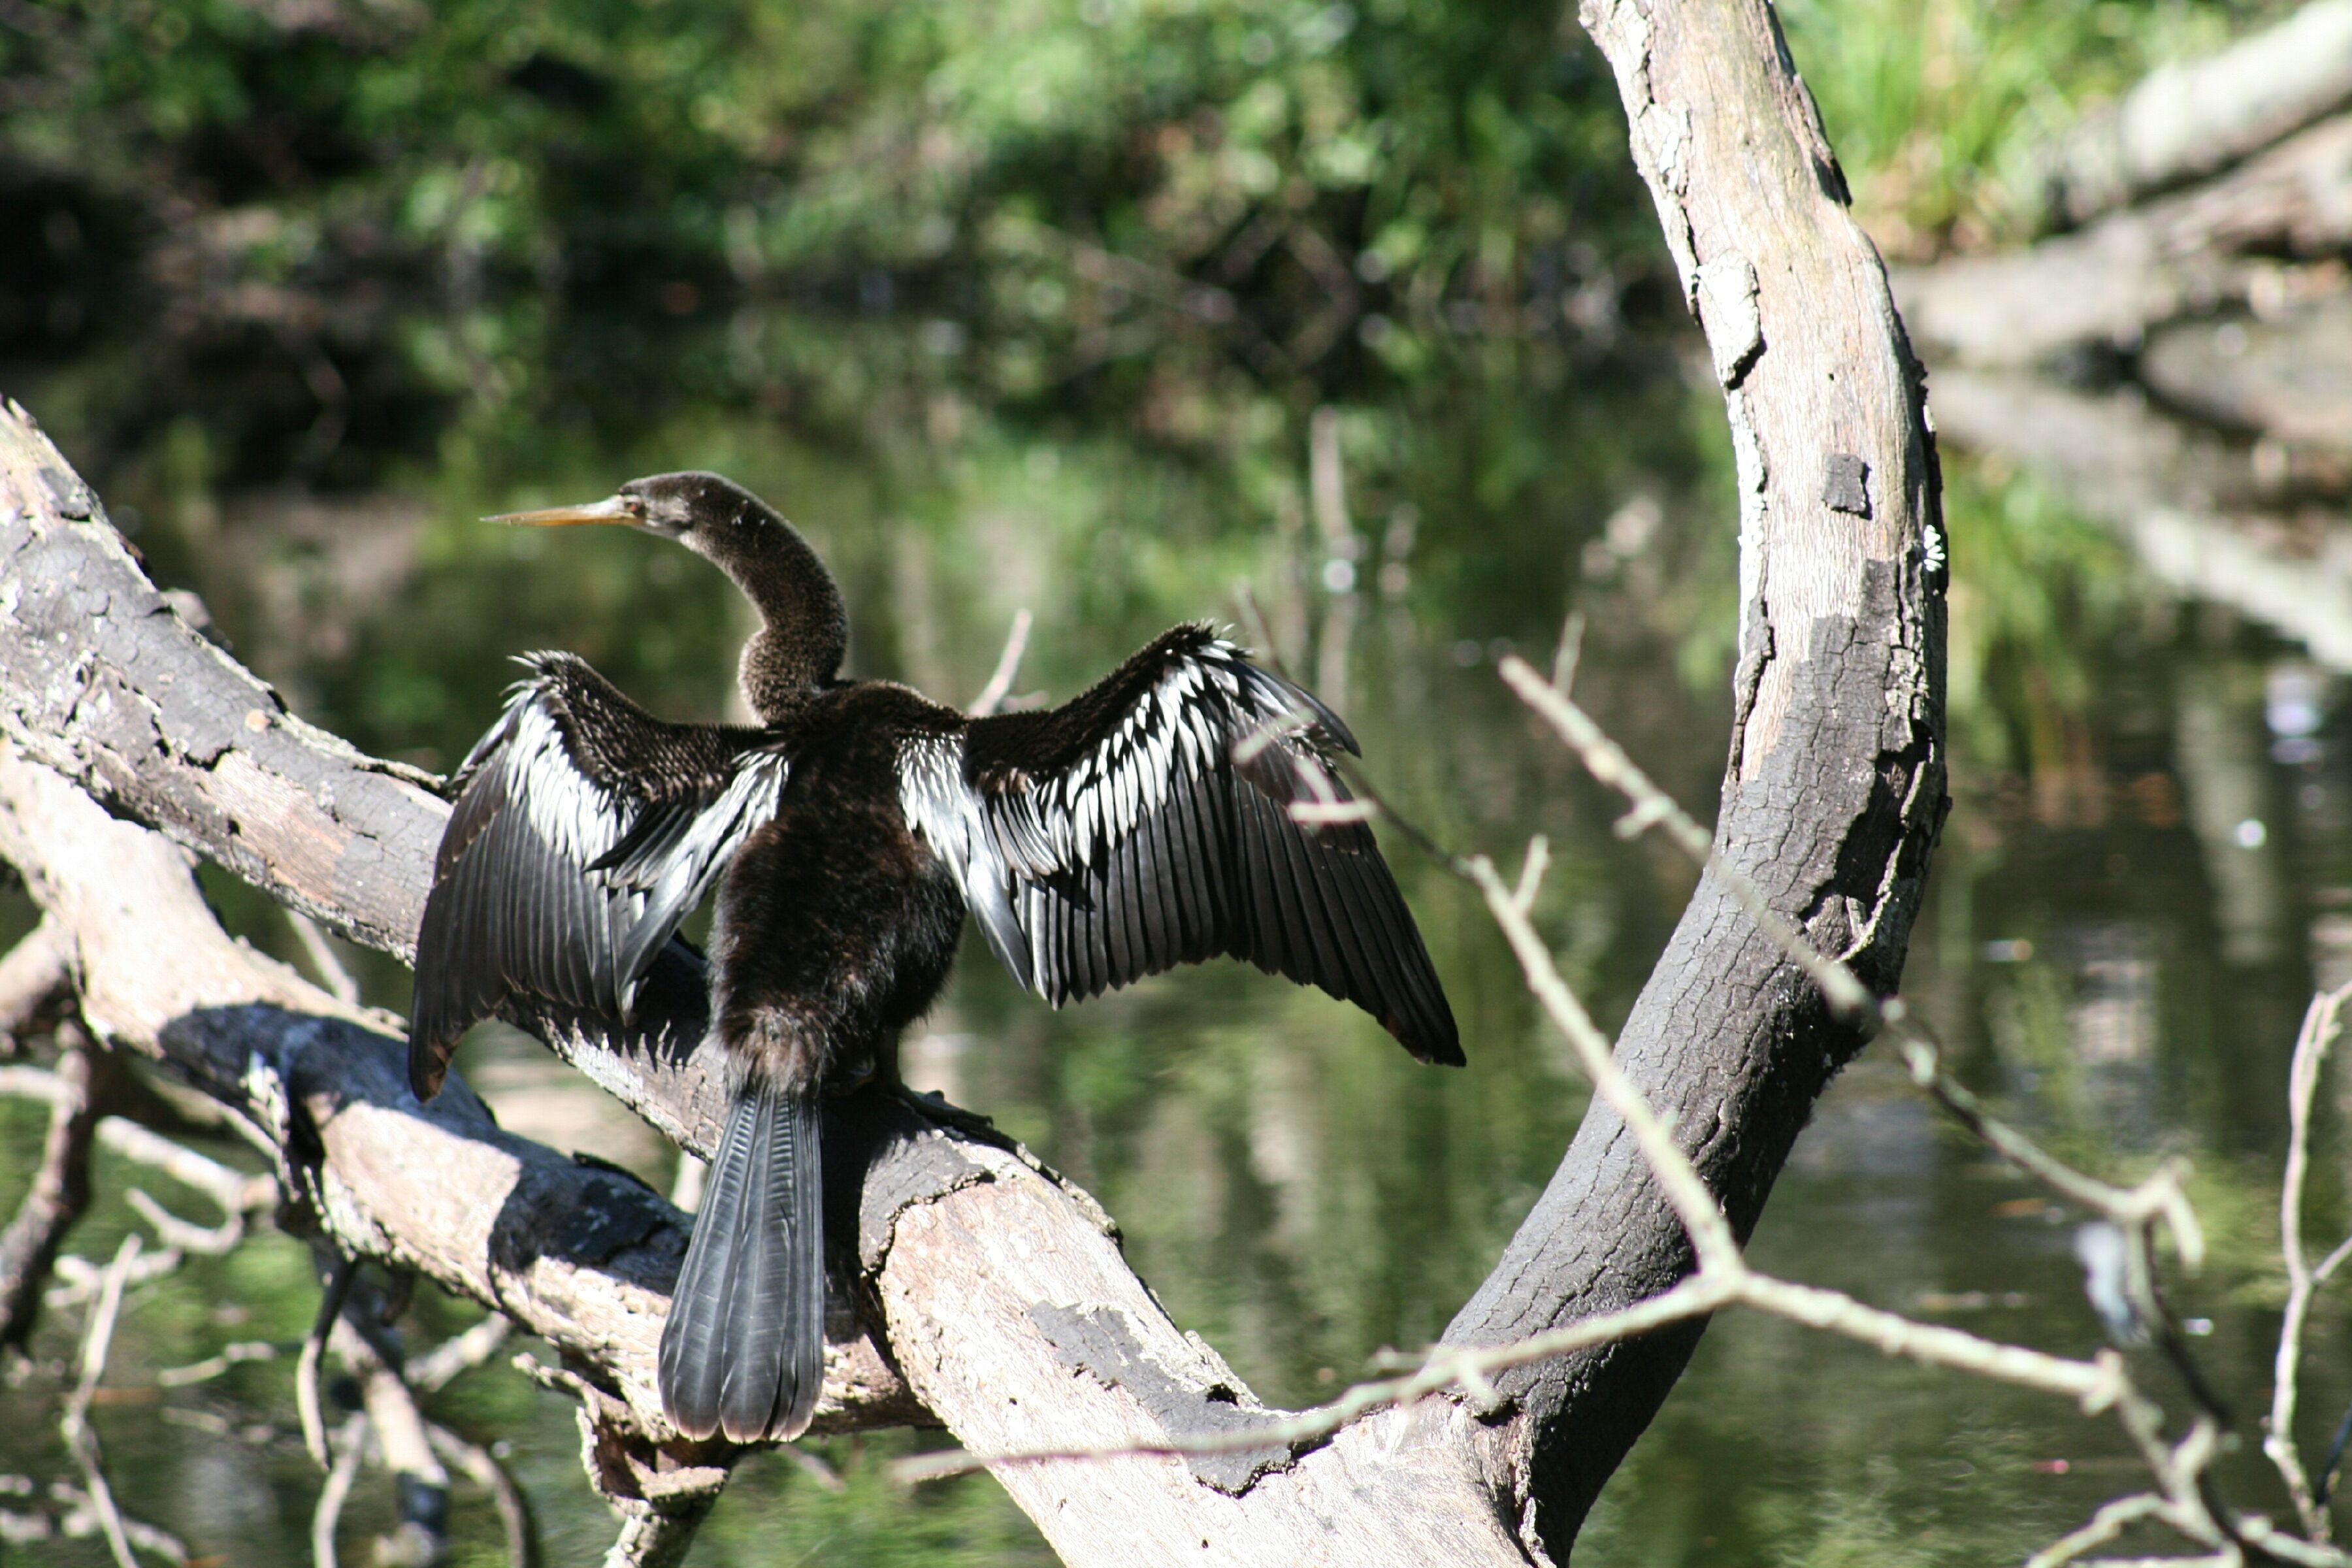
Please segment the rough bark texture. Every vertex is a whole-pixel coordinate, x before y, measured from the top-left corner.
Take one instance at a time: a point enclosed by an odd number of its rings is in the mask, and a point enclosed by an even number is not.
[[[600,1485],[646,1508],[637,1535],[670,1543],[717,1479],[723,1451],[679,1445],[659,1416],[653,1356],[687,1222],[656,1194],[499,1130],[458,1079],[427,1107],[408,1095],[394,1021],[346,1005],[223,934],[203,906],[181,851],[93,803],[86,787],[362,942],[409,952],[445,805],[422,787],[268,705],[264,686],[188,628],[139,572],[95,500],[19,409],[0,417],[0,856],[16,863],[72,951],[86,1016],[110,1044],[154,1055],[230,1109],[343,1249],[420,1272],[546,1336],[590,1386]],[[1099,1207],[971,1118],[923,1097],[867,1091],[828,1106],[826,1182],[840,1279],[819,1431],[934,1418],[981,1449],[1142,1443],[1272,1418],[1210,1347],[1177,1328],[1126,1264]],[[1444,1403],[1363,1420],[1312,1450],[1185,1459],[1150,1457],[1011,1468],[1001,1479],[1068,1562],[1129,1564],[1215,1562],[1355,1564],[1524,1562],[1465,1414]],[[699,963],[676,948],[641,1005],[646,1032],[616,1040],[594,1019],[520,1019],[688,1149],[708,1153],[718,1129],[719,1074],[698,1049],[705,1003]]]
[[[1876,251],[1848,214],[1844,183],[1768,7],[1758,0],[1677,5],[1658,0],[1589,0],[1580,16],[1617,73],[1637,166],[1651,189],[1692,309],[1705,328],[1732,426],[1741,505],[1742,633],[1733,740],[1715,843],[1828,952],[1847,957],[1873,985],[1894,985],[1944,805],[1942,546],[1936,462],[1920,372],[1906,342]],[[1861,1043],[1710,878],[1701,884],[1619,1038],[1618,1059],[1663,1111],[1744,1238],[1818,1095]],[[1620,1121],[1596,1102],[1555,1176],[1493,1273],[1447,1330],[1448,1343],[1501,1342],[1628,1303],[1672,1286],[1692,1265],[1687,1240]],[[1695,1326],[1521,1371],[1503,1385],[1521,1409],[1507,1443],[1515,1495],[1533,1500],[1528,1542],[1560,1558],[1598,1490],[1679,1376],[1699,1332]]]

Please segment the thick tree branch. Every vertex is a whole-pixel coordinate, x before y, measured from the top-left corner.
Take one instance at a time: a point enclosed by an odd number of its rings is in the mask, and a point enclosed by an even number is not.
[[[1823,952],[1843,958],[1874,989],[1896,980],[1933,839],[1944,809],[1942,543],[1937,477],[1920,374],[1897,320],[1878,255],[1848,213],[1843,181],[1764,0],[1586,0],[1580,16],[1616,73],[1637,166],[1652,193],[1689,303],[1705,328],[1732,428],[1741,511],[1741,638],[1734,735],[1714,845]],[[1738,1237],[1750,1230],[1813,1100],[1862,1041],[1712,875],[1704,879],[1620,1037],[1615,1058],[1707,1182]],[[1549,1186],[1493,1273],[1446,1331],[1447,1344],[1503,1343],[1664,1292],[1693,1268],[1691,1243],[1618,1114],[1596,1102]],[[1497,1384],[1522,1410],[1498,1451],[1497,1486],[1532,1501],[1529,1542],[1561,1558],[1593,1498],[1680,1373],[1699,1332],[1696,1323],[1506,1374]]]
[[[560,1347],[584,1376],[558,1375],[585,1401],[599,1486],[645,1514],[625,1548],[670,1551],[691,1516],[727,1455],[679,1447],[659,1415],[652,1359],[682,1242],[683,1217],[652,1193],[497,1130],[461,1082],[425,1107],[406,1092],[400,1042],[380,1016],[352,1008],[219,932],[176,850],[90,802],[84,784],[357,940],[406,952],[446,806],[425,790],[257,700],[260,684],[183,625],[138,571],[89,493],[19,410],[0,420],[0,847],[71,941],[89,1019],[111,1045],[155,1055],[226,1107],[343,1250],[414,1270],[499,1310]],[[1132,1443],[1276,1423],[1210,1348],[1179,1330],[1125,1262],[1100,1209],[972,1119],[924,1097],[868,1091],[828,1107],[827,1187],[843,1279],[819,1429],[936,1417],[980,1451]],[[1445,1404],[1374,1415],[1302,1453],[1271,1438],[1234,1455],[1023,1468],[1003,1480],[1071,1563],[1198,1563],[1206,1540],[1229,1562],[1360,1564],[1524,1562],[1480,1458],[1487,1429],[1466,1410]],[[675,948],[641,1002],[649,1027],[616,1039],[595,1019],[528,1019],[563,1054],[689,1150],[708,1152],[718,1126],[719,1075],[701,1070],[702,972]]]
[[[408,953],[445,807],[413,773],[371,760],[285,712],[268,688],[186,628],[145,580],[65,462],[21,416],[0,420],[0,729],[26,756],[0,767],[0,853],[22,857],[42,902],[72,934],[93,1016],[117,1043],[162,1054],[242,1116],[348,1251],[396,1261],[499,1308],[574,1353],[603,1487],[675,1519],[696,1506],[651,1450],[668,1437],[651,1395],[651,1356],[681,1221],[655,1196],[495,1131],[463,1089],[417,1107],[383,1026],[210,932],[184,965],[133,963],[142,910],[104,898],[133,858],[186,910],[187,872],[146,834],[90,809],[81,784],[355,942]],[[1843,183],[1763,0],[1593,0],[1585,19],[1618,73],[1639,162],[1724,386],[1738,462],[1743,554],[1737,724],[1716,844],[1812,942],[1884,988],[1896,974],[1942,800],[1940,526],[1920,388],[1875,254],[1844,211]],[[1213,1456],[1154,1453],[1008,1468],[1003,1482],[1071,1563],[1512,1563],[1564,1551],[1596,1491],[1682,1369],[1696,1323],[1506,1373],[1497,1401],[1430,1398],[1294,1445],[1207,1346],[1178,1331],[1126,1263],[1092,1203],[941,1104],[870,1092],[831,1108],[826,1145],[841,1268],[877,1355],[835,1359],[822,1421],[879,1420],[896,1395],[886,1369],[976,1452],[1119,1448],[1234,1431],[1252,1446]],[[1617,1047],[1616,1059],[1744,1237],[1812,1102],[1859,1040],[1715,879],[1705,881]],[[1622,1120],[1597,1104],[1544,1197],[1447,1337],[1454,1345],[1501,1345],[1665,1294],[1691,1269],[1690,1241]],[[619,1038],[594,1018],[517,1018],[689,1151],[711,1147],[721,1079],[702,1057],[703,973],[675,947],[641,996],[647,1029]]]

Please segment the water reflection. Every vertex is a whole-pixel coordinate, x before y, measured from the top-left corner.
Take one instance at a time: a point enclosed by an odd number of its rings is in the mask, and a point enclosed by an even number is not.
[[[715,717],[742,626],[717,576],[651,542],[482,529],[482,511],[601,492],[633,472],[719,466],[782,501],[840,572],[856,627],[852,667],[963,700],[984,680],[1014,610],[1038,617],[1020,688],[1065,697],[1143,637],[1181,617],[1262,618],[1270,646],[1342,703],[1374,770],[1408,811],[1447,843],[1506,853],[1541,829],[1559,856],[1544,929],[1603,1020],[1622,1016],[1690,889],[1686,867],[1609,833],[1612,810],[1505,700],[1491,664],[1513,647],[1542,656],[1571,604],[1588,617],[1580,691],[1643,763],[1704,813],[1721,763],[1734,563],[1717,400],[1661,351],[1581,374],[1538,344],[1514,346],[1318,412],[1238,385],[1171,383],[1129,403],[992,407],[939,374],[922,331],[743,312],[714,327],[709,353],[614,350],[641,380],[623,412],[576,373],[549,366],[541,406],[458,426],[436,460],[364,495],[304,499],[223,486],[193,421],[94,468],[165,580],[203,595],[225,637],[309,714],[372,748],[446,768],[491,713],[513,650],[574,647],[659,710]],[[2015,467],[1953,456],[1957,796],[1907,981],[1981,1089],[2070,1152],[2114,1173],[2189,1154],[2218,1256],[2189,1291],[2228,1390],[2255,1404],[2276,1301],[2269,1226],[2287,1045],[2309,984],[2352,972],[2352,725],[2342,673],[2212,605],[2178,605],[2064,497]],[[1425,1341],[1484,1272],[1565,1146],[1585,1099],[1472,898],[1400,845],[1391,849],[1462,1022],[1471,1070],[1440,1075],[1409,1061],[1355,1013],[1230,964],[1181,973],[1056,1015],[973,961],[904,1053],[909,1078],[991,1114],[1104,1198],[1153,1287],[1271,1401],[1304,1402],[1354,1375],[1375,1348]],[[2127,1463],[2108,1430],[2037,1396],[1949,1379],[1759,1318],[1722,1321],[1593,1521],[1583,1562],[1972,1563],[2023,1556],[2126,1483]],[[1756,1242],[1764,1265],[1875,1301],[2078,1353],[2098,1342],[2069,1251],[2070,1216],[1945,1129],[1874,1055],[1843,1079],[1801,1142]],[[293,1441],[284,1368],[263,1363],[163,1403],[181,1426],[101,1415],[132,1506],[233,1562],[299,1562],[315,1482]],[[894,1499],[874,1463],[908,1437],[823,1444],[834,1485],[781,1458],[749,1464],[694,1561],[1043,1562],[1036,1538],[985,1479]],[[135,1296],[113,1380],[131,1389],[236,1339],[298,1339],[315,1297],[303,1256],[272,1239]],[[468,1436],[504,1438],[562,1562],[600,1552],[610,1527],[579,1479],[569,1414],[502,1367],[459,1383],[437,1408]],[[464,1064],[511,1124],[669,1180],[667,1152],[527,1042],[485,1030]],[[47,1432],[26,1423],[0,1435],[0,1475],[66,1475]],[[2310,1409],[2352,1395],[2333,1318],[2320,1324]],[[217,878],[223,910],[258,943],[293,952],[274,913]],[[16,1401],[48,1399],[75,1317],[57,1313]],[[14,1193],[37,1118],[0,1100],[0,1187]],[[77,1247],[110,1247],[131,1173],[101,1166],[106,1203]],[[426,1300],[407,1327],[419,1342],[467,1321],[467,1309]],[[498,1539],[487,1505],[462,1495],[457,1529],[473,1552]],[[405,973],[361,954],[370,1000],[404,1005]],[[383,1499],[360,1497],[347,1540],[388,1523]],[[87,1544],[47,1546],[59,1563],[98,1562]],[[2248,1497],[2271,1497],[2241,1455]]]

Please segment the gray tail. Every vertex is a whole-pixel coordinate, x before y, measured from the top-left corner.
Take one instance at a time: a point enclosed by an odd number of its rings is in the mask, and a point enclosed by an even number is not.
[[[659,1384],[666,1412],[679,1432],[698,1440],[719,1432],[737,1442],[796,1438],[808,1426],[823,1381],[824,1278],[819,1104],[817,1099],[752,1080],[733,1100],[659,1342]]]

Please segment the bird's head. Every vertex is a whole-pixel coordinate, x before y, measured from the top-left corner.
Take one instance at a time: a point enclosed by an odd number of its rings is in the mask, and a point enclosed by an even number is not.
[[[632,526],[706,551],[735,535],[756,533],[782,521],[771,508],[740,485],[713,472],[688,471],[638,478],[623,484],[613,497],[595,502],[499,515],[486,520],[515,525],[549,526],[596,523]]]

